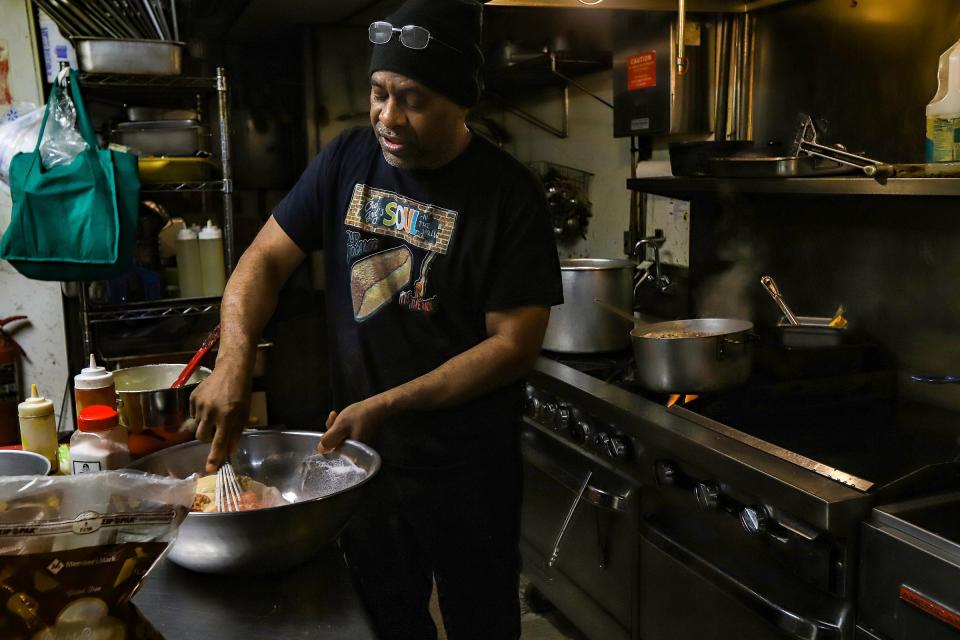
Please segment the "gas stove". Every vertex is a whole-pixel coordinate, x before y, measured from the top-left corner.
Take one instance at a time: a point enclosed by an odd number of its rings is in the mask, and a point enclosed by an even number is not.
[[[934,429],[923,429],[931,419],[918,408],[897,401],[897,375],[882,356],[861,346],[850,349],[813,350],[771,349],[759,356],[755,374],[740,388],[702,396],[660,394],[645,390],[636,379],[632,352],[592,355],[543,354],[547,359],[580,372],[711,429],[864,491],[894,480],[925,465],[955,460],[960,452],[956,441]],[[587,431],[566,415],[577,412],[562,402],[545,404],[540,419],[549,424],[553,413],[559,430],[570,429],[572,438],[589,445]],[[602,430],[596,433],[605,449],[608,439]],[[527,395],[532,399],[538,396],[531,385]]]
[[[529,377],[522,440],[527,467],[522,546],[526,571],[536,585],[591,637],[684,640],[688,638],[853,638],[853,606],[858,528],[878,499],[896,499],[960,477],[956,443],[920,429],[928,418],[897,401],[897,375],[882,355],[866,347],[805,351],[757,348],[753,377],[737,390],[685,399],[668,408],[669,395],[646,392],[637,383],[631,353],[582,356],[543,354]]]

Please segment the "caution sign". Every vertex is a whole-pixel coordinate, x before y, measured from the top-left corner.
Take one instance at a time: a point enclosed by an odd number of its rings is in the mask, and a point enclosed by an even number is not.
[[[627,90],[632,91],[638,89],[653,87],[657,86],[656,69],[656,51],[647,51],[628,57],[627,62]]]

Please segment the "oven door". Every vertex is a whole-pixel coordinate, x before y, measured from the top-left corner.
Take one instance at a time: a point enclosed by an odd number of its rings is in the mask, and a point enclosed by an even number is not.
[[[560,435],[546,430],[525,418],[522,430],[522,447],[524,462],[524,495],[522,511],[521,546],[524,573],[535,587],[589,638],[610,640],[631,638],[635,619],[637,566],[636,526],[638,511],[635,506],[638,492],[625,480],[614,474],[603,460],[580,449]]]
[[[643,517],[640,526],[640,552],[639,637],[645,640],[740,640],[747,638],[754,640],[839,640],[851,638],[853,617],[847,604],[794,582],[771,566],[765,567],[740,561],[721,535],[712,534],[701,522],[702,531],[712,544],[694,549],[679,541],[675,534]],[[736,574],[710,559],[719,555],[734,559],[741,571]]]

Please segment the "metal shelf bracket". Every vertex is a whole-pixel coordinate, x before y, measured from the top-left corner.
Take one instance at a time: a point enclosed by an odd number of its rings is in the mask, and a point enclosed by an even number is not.
[[[491,95],[504,110],[533,125],[561,139],[568,138],[569,106],[569,86],[572,86],[613,110],[613,104],[601,97],[584,86],[558,70],[556,53],[549,52],[549,73],[564,82],[562,90],[562,102],[561,123],[559,128],[552,125],[535,116],[527,111],[510,103],[499,95]]]

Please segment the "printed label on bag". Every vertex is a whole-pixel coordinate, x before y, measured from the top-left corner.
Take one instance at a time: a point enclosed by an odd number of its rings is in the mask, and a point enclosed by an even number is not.
[[[102,470],[101,466],[101,462],[95,461],[72,460],[73,474],[80,474],[85,473],[98,472]]]

